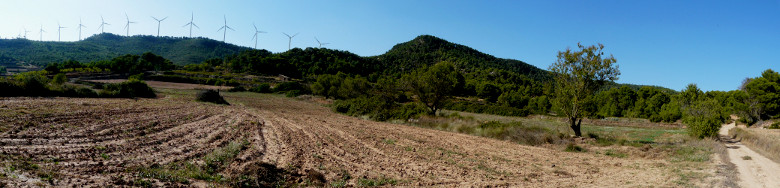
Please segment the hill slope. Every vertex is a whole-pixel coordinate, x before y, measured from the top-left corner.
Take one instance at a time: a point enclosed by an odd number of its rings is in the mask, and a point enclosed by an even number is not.
[[[394,71],[412,70],[423,65],[431,65],[443,61],[449,61],[467,69],[467,73],[480,69],[487,69],[491,68],[505,70],[522,74],[535,79],[542,79],[548,77],[549,73],[544,70],[519,60],[498,58],[478,51],[467,46],[456,44],[434,36],[426,35],[421,35],[410,41],[395,45],[392,49],[385,53],[376,57],[382,64],[382,66]]]
[[[73,60],[84,62],[103,60],[126,54],[141,54],[145,52],[151,52],[164,57],[179,65],[198,63],[211,58],[220,58],[230,54],[235,54],[248,48],[204,38],[186,38],[170,37],[136,36],[126,37],[107,33],[94,35],[81,41],[70,42],[33,41],[25,39],[0,39],[0,57],[1,63],[15,63],[21,61],[38,65],[44,65],[53,62],[61,62],[67,60]]]

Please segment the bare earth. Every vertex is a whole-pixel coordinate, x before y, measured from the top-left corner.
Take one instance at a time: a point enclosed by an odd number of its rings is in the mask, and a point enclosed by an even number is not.
[[[359,178],[375,179],[384,178],[395,179],[400,186],[480,187],[491,186],[533,187],[674,187],[674,175],[665,167],[670,163],[661,159],[619,158],[589,153],[574,153],[521,145],[505,141],[396,124],[369,121],[333,113],[330,109],[314,103],[271,95],[239,93],[225,96],[232,106],[225,106],[194,102],[190,95],[177,96],[168,95],[160,99],[88,99],[66,98],[0,98],[0,131],[0,154],[16,159],[28,160],[58,174],[52,183],[43,183],[33,174],[20,170],[14,171],[10,178],[0,178],[0,182],[13,187],[47,184],[65,187],[106,187],[139,178],[131,169],[135,167],[194,160],[232,141],[245,140],[250,143],[222,173],[229,178],[260,162],[274,165],[280,168],[296,170],[299,175],[313,170],[322,173],[328,182],[334,182],[349,174],[347,185],[356,186]],[[776,175],[777,167],[765,168],[756,165],[763,183],[779,183],[767,175]],[[209,186],[196,180],[187,185],[171,182],[161,182],[153,179],[158,186]],[[752,152],[753,160],[731,159],[736,162],[764,164],[767,160]],[[734,151],[750,150],[743,147]]]
[[[741,187],[764,187],[773,188],[780,187],[780,165],[745,146],[738,141],[727,141],[726,145],[728,149],[728,154],[731,162],[735,164],[739,173],[740,182],[739,183]],[[733,122],[732,124],[723,125],[719,132],[722,138],[728,138],[728,131],[736,126]],[[749,156],[748,160],[745,156]]]

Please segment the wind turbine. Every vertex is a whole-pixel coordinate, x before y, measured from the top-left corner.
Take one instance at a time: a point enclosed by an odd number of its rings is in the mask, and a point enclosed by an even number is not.
[[[87,27],[83,25],[81,21],[81,17],[80,19],[79,26],[78,25],[79,29],[79,40],[81,40],[81,28],[85,28]]]
[[[28,31],[25,27],[23,27],[24,33],[23,37],[26,39],[27,39],[27,33],[31,32],[32,31]]]
[[[66,28],[68,27],[62,27],[58,21],[58,41],[61,41],[61,36],[60,32],[61,34],[61,29]]]
[[[288,45],[288,50],[292,49],[291,48],[291,42],[292,38],[298,35],[300,33],[297,33],[293,35],[292,36],[287,34],[283,32],[284,36],[285,35],[289,38]]]
[[[39,33],[40,33],[40,39],[38,40],[42,41],[42,33],[43,33],[46,31],[42,29],[42,25],[41,25]]]
[[[129,32],[130,26],[131,23],[135,23],[137,22],[133,22],[129,20],[129,15],[128,17],[126,13],[125,13],[126,15],[127,23],[125,27],[127,34],[126,32],[126,36],[129,36]]]
[[[255,41],[255,49],[257,49],[257,44],[258,38],[259,40],[258,34],[263,33],[268,33],[264,31],[259,31],[254,23],[253,24],[255,31],[255,32],[252,39],[256,40]]]
[[[100,29],[102,34],[103,32],[104,34],[104,26],[106,25],[110,25],[109,23],[105,22],[102,15],[101,16],[101,23],[98,29]]]
[[[191,39],[192,35],[192,27],[194,26],[199,29],[199,27],[193,22],[194,18],[194,13],[192,13],[191,17],[191,21],[183,26],[184,27],[188,26],[189,24],[190,28],[189,36]]]
[[[227,27],[226,21],[226,17],[223,15],[225,25],[218,30],[218,31],[223,30],[224,30],[223,35],[223,42],[225,42],[227,28],[228,29],[235,31],[235,30],[231,28],[228,25]]]
[[[162,19],[157,19],[157,18],[152,16],[153,19],[159,22],[158,23],[157,37],[159,37],[160,29],[160,25],[161,21],[163,21],[168,18],[166,17]]]
[[[326,45],[331,43],[326,43],[320,42],[317,38],[316,36],[315,39],[319,45],[319,48],[322,48],[323,45]]]

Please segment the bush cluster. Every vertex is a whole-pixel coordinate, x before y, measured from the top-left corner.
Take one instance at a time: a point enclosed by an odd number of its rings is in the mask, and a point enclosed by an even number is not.
[[[207,89],[209,90],[203,90],[197,93],[196,98],[197,101],[205,102],[209,102],[217,104],[224,104],[229,105],[229,103],[220,95],[218,91],[211,89]]]
[[[135,79],[131,79],[124,82],[113,84],[109,84],[103,85],[103,89],[98,96],[105,97],[131,98],[138,98],[136,97],[145,98],[152,98],[157,97],[153,89],[147,85],[144,81]]]
[[[381,97],[376,96],[372,97],[360,97],[352,99],[342,100],[334,102],[333,107],[335,111],[349,115],[354,116],[366,115],[370,118],[375,120],[382,121],[394,119],[400,119],[404,120],[415,117],[428,112],[427,108],[416,103],[397,104],[393,101],[383,100]]]
[[[523,117],[528,115],[531,113],[526,109],[521,109],[509,106],[502,106],[490,104],[482,104],[474,102],[462,101],[458,102],[454,102],[447,104],[444,108],[451,110],[478,113],[492,114],[496,115],[509,116],[514,116]]]

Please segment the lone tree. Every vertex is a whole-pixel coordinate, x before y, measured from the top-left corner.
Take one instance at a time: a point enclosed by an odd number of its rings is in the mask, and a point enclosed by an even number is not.
[[[585,107],[588,98],[594,95],[597,90],[607,83],[611,81],[617,80],[620,73],[618,69],[617,60],[611,55],[605,58],[603,51],[604,45],[600,44],[586,47],[578,43],[579,51],[573,51],[568,48],[564,51],[559,51],[557,61],[548,68],[553,72],[556,85],[554,102],[558,108],[558,111],[567,117],[571,127],[577,137],[583,136],[580,129],[582,118],[585,112]]]
[[[419,101],[425,105],[429,110],[429,114],[435,115],[444,103],[447,98],[464,85],[464,78],[451,62],[441,62],[427,68],[421,68],[403,77],[405,87],[418,97]]]

